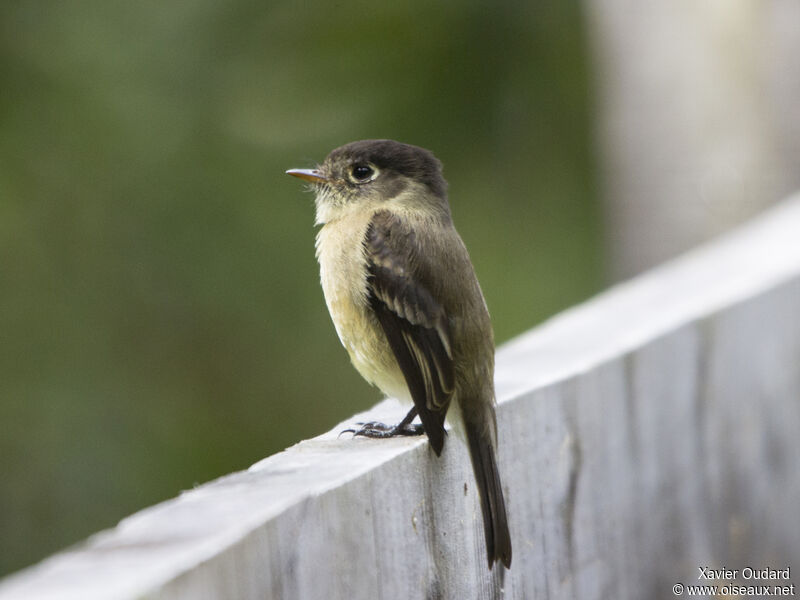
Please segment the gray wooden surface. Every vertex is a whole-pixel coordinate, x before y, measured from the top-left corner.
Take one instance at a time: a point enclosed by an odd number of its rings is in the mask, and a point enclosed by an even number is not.
[[[321,436],[300,443],[241,472],[216,480],[123,520],[119,525],[0,583],[0,599],[189,598],[371,599],[378,598],[669,598],[675,583],[698,584],[698,566],[800,568],[800,257],[800,195],[721,240],[612,289],[506,344],[498,353],[500,459],[514,546],[512,570],[486,569],[479,505],[465,448],[451,435],[439,460],[423,439],[366,440],[336,435],[344,427],[362,419],[399,420],[404,409],[388,400]]]
[[[739,224],[800,186],[800,68],[793,68],[800,53],[800,2],[789,0],[674,1],[589,0],[584,3],[595,81],[597,153],[612,271],[617,278],[628,278]]]

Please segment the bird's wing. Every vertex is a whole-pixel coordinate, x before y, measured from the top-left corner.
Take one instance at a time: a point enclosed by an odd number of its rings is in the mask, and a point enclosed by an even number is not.
[[[444,420],[454,388],[454,371],[449,324],[444,308],[432,293],[429,275],[432,271],[429,260],[414,231],[399,218],[386,211],[381,211],[375,214],[367,230],[364,245],[367,262],[369,301],[401,369],[428,438],[437,454],[441,452],[444,439]]]

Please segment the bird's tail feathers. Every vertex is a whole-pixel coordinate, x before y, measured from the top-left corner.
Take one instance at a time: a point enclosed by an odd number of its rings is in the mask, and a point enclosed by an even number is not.
[[[482,510],[485,536],[489,567],[491,569],[494,563],[499,559],[508,569],[511,565],[512,553],[511,542],[502,487],[496,460],[493,439],[487,427],[483,427],[465,420],[465,430],[469,452],[479,493]]]

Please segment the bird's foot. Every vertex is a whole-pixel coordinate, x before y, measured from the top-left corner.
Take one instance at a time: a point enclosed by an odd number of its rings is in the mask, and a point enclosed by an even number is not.
[[[340,433],[353,433],[354,436],[361,436],[373,438],[388,438],[398,436],[416,436],[424,434],[424,430],[422,424],[414,424],[401,422],[400,424],[393,426],[375,421],[364,423],[360,422],[356,424],[361,426],[359,430],[353,429],[346,429]]]

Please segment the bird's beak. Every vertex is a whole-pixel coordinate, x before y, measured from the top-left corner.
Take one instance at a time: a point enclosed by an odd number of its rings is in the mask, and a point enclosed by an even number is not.
[[[329,181],[327,177],[320,171],[316,169],[291,169],[286,171],[286,174],[317,184]]]

